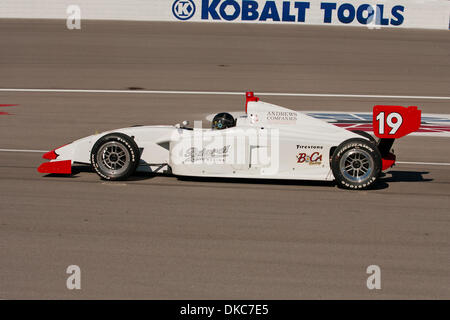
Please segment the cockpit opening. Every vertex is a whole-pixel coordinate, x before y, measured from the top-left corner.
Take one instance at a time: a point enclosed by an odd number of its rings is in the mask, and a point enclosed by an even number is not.
[[[219,113],[217,114],[216,114],[212,121],[212,129],[215,130],[222,130],[228,128],[235,127],[236,125],[236,119],[229,113]]]

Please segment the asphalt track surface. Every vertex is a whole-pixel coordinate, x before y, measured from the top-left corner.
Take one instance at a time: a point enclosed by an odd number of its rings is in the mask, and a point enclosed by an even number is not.
[[[174,177],[138,175],[130,181],[115,183],[101,181],[94,173],[84,171],[69,178],[39,174],[35,168],[43,161],[40,153],[0,152],[0,298],[94,298],[209,299],[390,298],[425,299],[450,298],[450,166],[400,164],[386,173],[374,190],[358,192],[342,190],[329,183],[255,181],[181,180]],[[450,96],[450,44],[448,31],[380,30],[317,27],[109,22],[83,22],[81,31],[66,31],[64,21],[31,21],[9,20],[0,22],[0,88],[121,89],[226,91],[293,92],[437,96]],[[0,115],[0,149],[27,149],[48,150],[92,133],[137,124],[173,124],[182,120],[200,120],[214,112],[243,110],[243,97],[234,96],[0,92],[0,104],[18,104],[0,109],[10,115]],[[374,104],[418,105],[427,113],[449,113],[449,100],[407,100],[338,98],[269,97],[263,100],[300,110],[337,111],[370,111]],[[450,153],[449,138],[407,137],[396,142],[395,148],[399,161],[449,163]],[[82,273],[82,290],[66,290],[66,267],[73,264],[80,265]],[[382,273],[382,289],[369,291],[366,286],[368,265],[379,265]]]

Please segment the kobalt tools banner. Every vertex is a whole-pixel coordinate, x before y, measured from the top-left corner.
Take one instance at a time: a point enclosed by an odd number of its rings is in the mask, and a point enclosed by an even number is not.
[[[350,26],[360,26],[372,28],[388,27],[393,28],[406,28],[449,29],[450,1],[446,0],[383,0],[373,1],[356,0],[334,1],[256,0],[101,0],[1,0],[0,5],[0,18],[36,18],[67,19],[72,7],[77,5],[81,13],[81,19],[158,21],[201,22],[246,23],[266,23]]]

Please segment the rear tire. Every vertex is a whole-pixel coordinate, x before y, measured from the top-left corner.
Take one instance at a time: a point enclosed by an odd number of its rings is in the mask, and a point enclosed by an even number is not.
[[[122,133],[111,133],[100,138],[94,145],[91,151],[91,163],[93,168],[102,179],[109,180],[126,180],[130,175],[134,174],[139,163],[140,157],[140,152],[138,146],[132,138]]]
[[[381,156],[375,144],[364,139],[360,138],[352,138],[341,143],[335,150],[331,160],[331,166],[335,179],[339,186],[348,189],[366,189],[372,186],[376,181],[381,171]]]

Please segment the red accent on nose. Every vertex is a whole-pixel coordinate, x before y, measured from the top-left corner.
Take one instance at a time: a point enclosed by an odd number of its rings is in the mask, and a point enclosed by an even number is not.
[[[38,168],[38,172],[43,173],[65,174],[71,174],[71,160],[65,160],[61,161],[48,162],[41,164]]]
[[[55,151],[67,145],[68,144],[65,144],[61,146],[50,151],[46,153],[42,156],[44,159],[53,160],[55,159],[60,155],[55,152]]]
[[[56,150],[51,150],[53,151],[50,151],[46,153],[42,156],[43,159],[52,160],[56,159],[59,155],[54,151]]]

